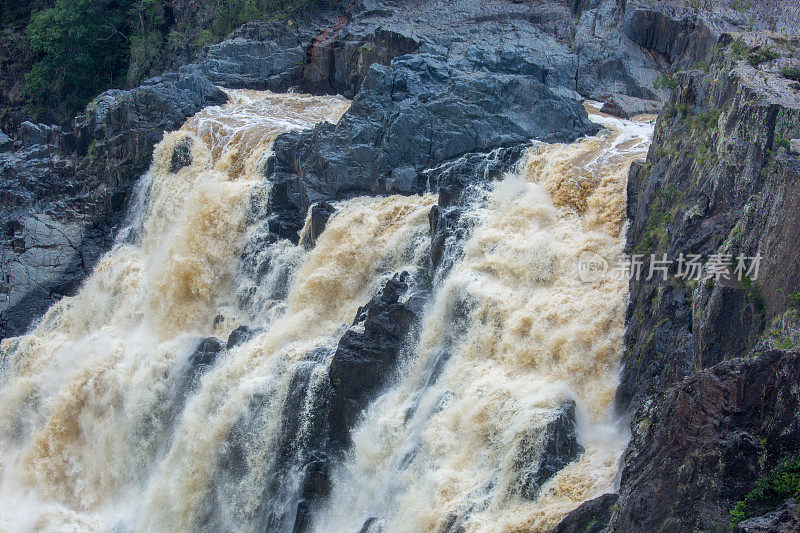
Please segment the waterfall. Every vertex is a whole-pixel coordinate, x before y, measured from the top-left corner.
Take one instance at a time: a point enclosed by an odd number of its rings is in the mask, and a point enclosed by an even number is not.
[[[263,168],[277,134],[340,118],[350,103],[340,98],[229,89],[229,103],[204,109],[156,145],[151,169],[141,178],[116,245],[103,257],[78,293],[55,304],[29,334],[3,341],[0,380],[0,529],[12,531],[290,531],[301,528],[323,531],[546,530],[583,500],[610,490],[627,436],[613,418],[612,407],[621,350],[627,280],[610,277],[583,284],[574,269],[580,254],[589,251],[610,259],[624,251],[626,169],[647,151],[653,124],[592,115],[607,131],[569,145],[534,144],[511,173],[478,189],[467,216],[470,229],[457,259],[442,277],[427,272],[430,245],[428,214],[437,200],[435,195],[350,198],[333,204],[333,214],[312,247],[283,240],[265,245],[259,220],[268,206]],[[350,438],[339,442],[331,432],[332,406],[345,387],[329,377],[345,338],[364,334],[372,301],[425,306],[421,322],[402,334],[406,342],[378,395],[355,420],[347,420]],[[556,412],[577,423],[575,458],[547,479],[531,480],[530,457],[538,457]]]
[[[628,278],[612,275],[594,283],[582,283],[575,268],[580,254],[587,251],[612,259],[623,252],[624,242],[627,170],[632,160],[646,153],[652,133],[651,123],[624,121],[595,114],[591,117],[609,128],[605,133],[567,145],[534,145],[516,170],[492,186],[486,202],[476,208],[474,230],[465,245],[464,256],[439,286],[426,316],[418,347],[402,368],[396,383],[371,405],[354,433],[354,446],[334,475],[332,496],[313,519],[316,531],[452,531],[546,531],[555,527],[564,515],[585,500],[610,491],[627,436],[612,414],[622,340]],[[534,492],[524,474],[526,450],[557,408],[576,401],[580,445],[586,450]]]

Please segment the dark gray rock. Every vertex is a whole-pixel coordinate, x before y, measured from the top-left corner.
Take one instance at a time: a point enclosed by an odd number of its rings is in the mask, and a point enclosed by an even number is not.
[[[301,239],[301,244],[307,249],[313,248],[318,238],[325,229],[327,222],[331,215],[335,212],[335,208],[330,204],[326,202],[314,203],[310,208],[310,217],[309,226],[306,232]]]
[[[695,62],[705,58],[710,50],[716,43],[716,37],[712,31],[699,16],[689,13],[677,13],[655,6],[642,8],[636,7],[626,11],[623,26],[624,34],[632,41],[647,49],[655,51],[665,56],[673,63],[684,63]]]
[[[0,153],[12,151],[13,147],[13,140],[8,136],[0,129]]]
[[[498,180],[518,162],[526,148],[524,143],[506,148],[499,148],[488,153],[471,153],[422,172],[430,190],[438,192],[438,201],[429,214],[431,245],[430,258],[432,271],[440,280],[461,256],[461,245],[470,234],[471,227],[469,223],[462,220],[462,215],[465,210],[471,209],[485,200],[489,185]]]
[[[211,46],[205,57],[200,63],[202,73],[215,84],[231,88],[246,88],[262,90],[285,91],[299,80],[306,62],[306,44],[302,40],[296,26],[289,22],[258,22],[245,25],[236,30],[231,37],[220,43]]]
[[[257,331],[250,327],[242,324],[233,330],[228,337],[226,348],[229,349],[244,343],[251,339],[257,332]]]
[[[170,161],[170,166],[169,171],[174,174],[184,167],[191,165],[192,161],[191,151],[193,144],[192,138],[187,136],[179,140],[175,145]]]
[[[540,427],[533,428],[524,436],[518,448],[514,466],[518,472],[518,483],[521,488],[521,495],[525,498],[535,500],[542,485],[565,466],[576,459],[585,450],[577,441],[577,430],[575,422],[575,402],[571,401],[566,403],[554,412],[552,418]]]
[[[623,408],[633,400],[661,390],[686,376],[726,359],[747,355],[771,331],[769,325],[793,306],[790,296],[800,285],[800,231],[794,222],[800,215],[800,206],[791,198],[800,181],[800,160],[777,140],[800,136],[800,95],[792,91],[772,91],[765,87],[789,83],[779,77],[777,64],[766,63],[757,69],[733,56],[729,48],[733,37],[724,35],[722,52],[708,70],[690,70],[680,76],[676,90],[658,120],[646,164],[632,166],[628,183],[628,251],[643,254],[666,254],[675,261],[682,254],[701,254],[704,263],[713,253],[731,255],[729,274],[716,281],[707,279],[689,283],[677,277],[677,265],[666,282],[659,277],[632,279],[626,325],[626,348],[623,355],[624,366],[618,398]],[[757,278],[739,280],[735,270],[737,256],[754,257],[762,255]]]
[[[748,519],[741,522],[734,528],[734,533],[792,533],[800,530],[800,514],[796,500],[790,498],[785,501],[776,509],[762,516]]]
[[[209,367],[213,365],[218,355],[224,348],[224,346],[220,340],[214,337],[208,337],[201,340],[198,346],[189,358],[189,364],[192,369],[196,369],[200,367]]]
[[[139,87],[129,91],[112,90],[105,92],[88,105],[85,113],[76,118],[70,129],[25,123],[20,128],[21,150],[0,154],[0,262],[3,274],[0,280],[0,338],[21,334],[53,303],[65,295],[73,294],[96,261],[113,244],[115,228],[124,220],[127,202],[136,181],[149,166],[153,147],[166,131],[177,129],[190,116],[206,105],[225,102],[225,94],[190,68],[180,73],[173,73],[149,80]]]
[[[389,67],[375,65],[371,67],[355,100],[338,124],[322,124],[309,131],[293,132],[279,136],[274,144],[275,156],[268,161],[267,174],[272,185],[270,202],[275,235],[296,241],[303,217],[311,203],[363,194],[408,194],[424,192],[428,185],[420,172],[469,152],[488,152],[496,148],[526,143],[533,138],[551,141],[567,141],[597,130],[578,101],[556,95],[533,76],[526,75],[464,72],[434,56],[418,54],[395,59]]]
[[[282,21],[259,21],[246,24],[235,31],[232,36],[221,43],[212,46],[198,64],[203,74],[218,85],[233,88],[267,89],[274,91],[285,91],[291,87],[298,87],[306,92],[327,94],[336,93],[352,98],[358,91],[367,69],[374,63],[387,64],[395,57],[415,51],[420,43],[412,37],[385,30],[379,26],[351,28],[348,21],[362,12],[361,5],[355,4],[346,7],[341,13],[323,12]]]
[[[392,277],[372,300],[358,310],[353,326],[342,337],[333,356],[328,373],[332,391],[329,402],[328,420],[330,436],[334,450],[345,448],[350,442],[349,432],[356,422],[361,412],[391,376],[401,352],[408,343],[408,334],[421,317],[426,293],[416,290],[408,273],[404,272]]]
[[[754,488],[757,480],[765,476],[783,459],[796,456],[800,448],[800,399],[796,377],[800,371],[800,351],[773,350],[754,358],[727,361],[701,372],[650,398],[641,405],[632,417],[632,439],[624,456],[619,499],[608,531],[703,531],[726,530],[730,521],[730,510]]]
[[[608,493],[583,503],[576,509],[570,512],[559,524],[554,531],[554,533],[600,533],[605,531],[611,516],[614,506],[617,501],[619,496],[613,493]]]
[[[30,148],[36,145],[51,145],[58,142],[61,131],[61,127],[42,124],[35,124],[29,121],[21,122],[18,133],[22,148]]]

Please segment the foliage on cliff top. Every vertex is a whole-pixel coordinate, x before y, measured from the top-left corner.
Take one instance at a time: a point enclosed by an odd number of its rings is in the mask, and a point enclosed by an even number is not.
[[[4,26],[24,35],[28,50],[12,60],[25,63],[24,90],[25,102],[37,116],[47,111],[52,119],[64,120],[79,112],[96,95],[109,88],[134,87],[147,77],[155,75],[189,61],[207,44],[219,42],[240,25],[253,20],[274,18],[291,11],[331,7],[335,0],[38,0],[21,5],[17,0],[0,0],[0,18]]]

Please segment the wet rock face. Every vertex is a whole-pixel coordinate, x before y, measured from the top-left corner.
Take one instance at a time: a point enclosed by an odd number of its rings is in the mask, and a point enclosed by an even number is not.
[[[185,137],[177,142],[174,148],[170,161],[170,172],[175,173],[184,167],[191,165],[192,161],[191,153],[191,149],[193,145],[193,141],[191,137]]]
[[[198,527],[205,529],[223,528],[230,523],[222,519],[232,506],[230,501],[240,496],[252,500],[252,487],[243,487],[249,495],[238,495],[238,483],[242,478],[257,476],[261,493],[254,513],[241,517],[244,523],[256,523],[258,530],[304,532],[309,527],[308,516],[318,502],[328,494],[331,464],[350,442],[350,431],[364,408],[390,379],[402,350],[406,346],[413,327],[420,320],[424,302],[428,295],[406,271],[391,277],[371,300],[359,310],[355,319],[334,349],[318,348],[307,354],[301,362],[291,364],[292,380],[285,392],[269,390],[252,395],[248,409],[234,423],[223,447],[212,487],[207,496],[204,513],[197,520]],[[251,453],[262,446],[266,430],[273,422],[278,405],[280,429],[270,447],[270,454],[253,463]],[[215,339],[203,339],[189,361],[215,360],[223,345]],[[234,331],[228,341],[229,348],[240,342],[240,337],[255,333],[242,327]],[[191,368],[206,368],[195,363]]]
[[[332,390],[329,404],[328,421],[331,440],[335,449],[346,447],[350,441],[349,432],[368,403],[391,376],[402,350],[406,346],[411,329],[421,317],[426,294],[412,289],[412,279],[408,273],[404,272],[389,279],[381,291],[367,304],[359,309],[353,325],[342,337],[335,352],[328,372]]]
[[[600,533],[605,531],[611,516],[614,506],[618,499],[618,494],[608,493],[591,500],[586,501],[577,508],[568,514],[555,529],[553,533]]]
[[[781,459],[796,454],[800,446],[800,391],[797,386],[797,376],[800,371],[800,351],[772,350],[752,359],[737,359],[719,364],[684,381],[647,400],[635,413],[632,420],[632,439],[624,458],[619,501],[611,522],[610,531],[709,531],[727,527],[731,508],[755,487],[756,480],[770,472]]]
[[[470,152],[488,152],[496,148],[526,143],[532,138],[567,141],[599,129],[588,118],[579,102],[556,95],[532,76],[509,74],[478,74],[461,71],[436,56],[414,55],[394,60],[390,67],[372,65],[351,107],[337,125],[322,124],[309,131],[293,132],[279,136],[275,143],[275,155],[267,166],[268,180],[273,184],[271,205],[279,217],[275,227],[285,234],[296,234],[301,219],[311,203],[363,194],[407,194],[424,192],[428,187],[421,171]]]
[[[499,180],[518,163],[526,147],[523,143],[509,148],[499,148],[488,153],[471,153],[422,172],[430,190],[438,192],[438,203],[431,210],[429,218],[431,241],[431,272],[441,279],[461,257],[461,246],[468,237],[471,230],[470,224],[462,219],[463,213],[485,200],[486,194],[492,182]]]
[[[0,153],[0,262],[3,274],[0,280],[0,338],[20,334],[53,303],[74,292],[97,260],[113,242],[115,229],[125,215],[125,204],[136,180],[148,167],[153,147],[166,130],[178,129],[187,117],[206,105],[225,102],[225,95],[206,79],[189,70],[149,80],[139,88],[128,91],[112,90],[102,94],[90,104],[84,114],[76,118],[70,129],[25,123],[20,129],[20,149],[12,153]]]
[[[226,348],[229,349],[244,343],[251,339],[257,332],[256,330],[247,326],[243,325],[234,329],[230,334],[227,340]]]
[[[731,55],[732,36],[722,36],[722,49],[707,70],[690,70],[681,76],[672,97],[657,121],[654,139],[645,164],[632,165],[628,183],[628,218],[627,251],[645,256],[644,275],[631,281],[622,377],[618,398],[622,408],[681,379],[724,360],[747,355],[776,329],[772,322],[794,306],[789,295],[800,287],[800,233],[795,222],[800,210],[791,193],[800,183],[800,162],[785,140],[800,137],[800,96],[778,72],[783,58],[765,62],[757,68]],[[729,277],[691,281],[679,279],[675,263],[667,281],[657,275],[646,280],[650,254],[665,254],[674,261],[682,255],[699,254],[704,264],[714,253],[730,255]],[[739,255],[750,258],[761,255],[758,273],[740,281],[734,269]],[[754,35],[746,46],[773,46],[784,55],[791,54],[777,43],[757,43]]]
[[[310,218],[308,230],[301,238],[301,244],[307,249],[313,248],[318,238],[324,230],[330,217],[335,212],[335,208],[328,202],[320,202],[312,205],[309,211]]]
[[[575,402],[571,401],[566,403],[553,413],[553,417],[540,428],[533,428],[529,434],[524,436],[520,444],[516,461],[517,468],[520,472],[518,482],[521,488],[521,494],[524,498],[535,500],[542,485],[565,466],[575,460],[585,450],[577,441],[577,429],[575,423]]]

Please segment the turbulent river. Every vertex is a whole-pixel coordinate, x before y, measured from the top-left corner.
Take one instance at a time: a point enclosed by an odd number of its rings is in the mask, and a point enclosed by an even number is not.
[[[645,156],[653,132],[650,121],[625,121],[601,115],[588,104],[591,118],[607,128],[599,134],[567,145],[534,143],[517,165],[500,180],[475,188],[473,205],[461,221],[466,234],[448,268],[435,275],[428,272],[430,245],[428,213],[437,200],[435,195],[354,198],[334,204],[335,212],[313,246],[259,240],[267,192],[262,169],[277,134],[340,118],[350,103],[340,98],[230,90],[228,103],[201,111],[156,146],[152,167],[139,183],[116,246],[103,257],[77,295],[56,303],[29,334],[3,341],[0,388],[0,531],[292,531],[293,527],[318,532],[547,531],[584,500],[613,490],[619,459],[628,438],[614,417],[613,404],[622,345],[627,279],[612,275],[584,284],[575,270],[579,256],[588,251],[610,259],[623,253],[627,171],[632,160]],[[363,307],[396,272],[415,272],[430,280],[432,291],[388,384],[354,423],[350,444],[331,464],[324,498],[306,507],[301,525],[296,517],[303,478],[315,410],[329,388],[330,354]],[[536,440],[555,412],[573,404],[581,454],[531,494],[525,494],[518,457],[528,448],[544,445]],[[245,342],[225,348],[224,341],[243,324],[254,332]],[[224,340],[218,355],[203,359],[210,336]],[[255,273],[241,258],[247,255],[266,267]],[[294,396],[299,382],[305,391],[299,402]]]

